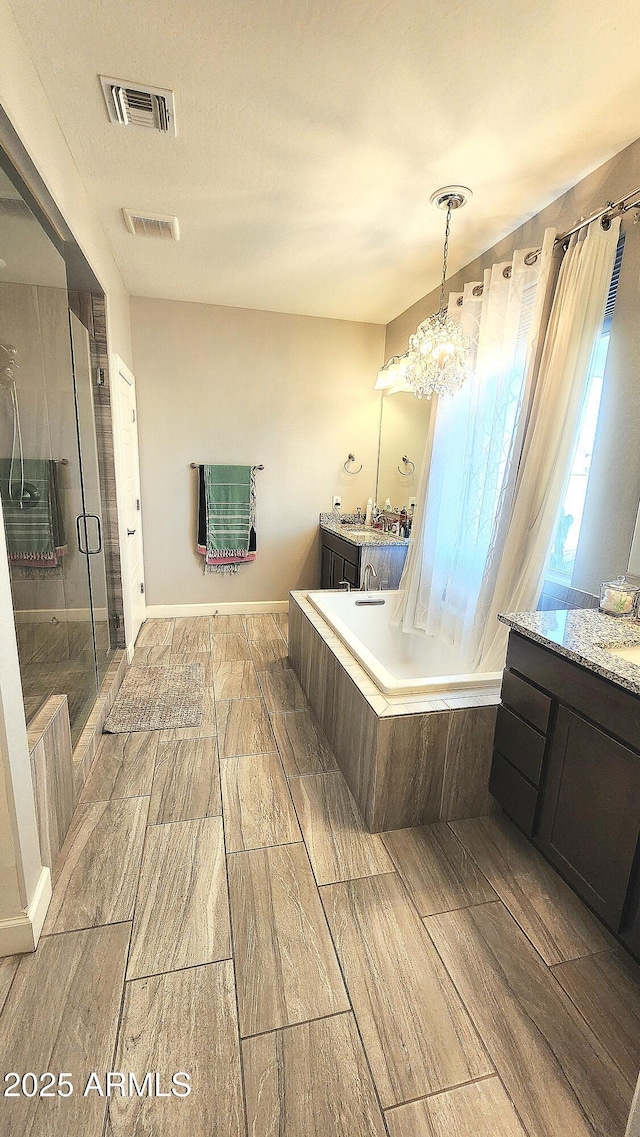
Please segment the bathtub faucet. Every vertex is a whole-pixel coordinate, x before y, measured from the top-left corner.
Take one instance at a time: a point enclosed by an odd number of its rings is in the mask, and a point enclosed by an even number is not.
[[[371,563],[367,563],[364,567],[362,577],[361,591],[370,591],[370,586],[371,576],[376,579],[377,573],[374,567]]]

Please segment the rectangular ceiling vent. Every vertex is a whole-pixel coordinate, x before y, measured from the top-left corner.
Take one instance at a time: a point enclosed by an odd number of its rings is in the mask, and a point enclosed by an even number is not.
[[[171,90],[139,85],[108,77],[100,76],[101,83],[109,116],[112,122],[127,126],[132,125],[176,135],[174,94]]]
[[[177,216],[146,213],[126,208],[122,208],[123,217],[128,230],[135,236],[149,236],[178,241],[180,237],[179,223]]]

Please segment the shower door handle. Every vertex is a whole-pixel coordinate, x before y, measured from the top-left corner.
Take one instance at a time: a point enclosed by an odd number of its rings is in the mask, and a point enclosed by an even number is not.
[[[102,552],[103,545],[102,540],[102,532],[101,519],[97,514],[85,513],[76,516],[76,528],[79,551],[85,555],[96,555]],[[88,546],[88,536],[86,523],[90,518],[95,520],[97,528],[97,547],[90,549]],[[87,542],[87,547],[83,547],[82,540],[82,528],[84,528],[84,535]]]

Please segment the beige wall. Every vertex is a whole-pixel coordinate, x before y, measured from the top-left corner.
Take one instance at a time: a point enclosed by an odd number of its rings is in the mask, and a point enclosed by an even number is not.
[[[629,217],[624,222],[627,238],[613,324],[597,435],[573,582],[574,587],[594,593],[600,581],[626,571],[640,495],[640,416],[636,413],[640,368],[640,342],[637,331],[640,312],[640,230]],[[447,291],[460,291],[466,282],[481,281],[485,267],[509,259],[515,249],[540,245],[545,228],[553,225],[562,233],[585,217],[640,186],[640,143],[639,139],[453,277],[448,282]],[[409,335],[426,316],[438,309],[438,290],[433,291],[388,324],[384,358],[406,351]],[[455,244],[455,216],[452,240]]]
[[[180,302],[131,298],[134,368],[137,390],[147,597],[148,605],[283,600],[291,589],[318,584],[318,513],[331,508],[332,495],[341,493],[344,511],[364,504],[375,488],[379,399],[373,388],[383,351],[384,326]],[[230,577],[204,576],[201,558],[194,552],[196,475],[189,462],[265,464],[257,476],[257,561]],[[364,470],[356,476],[346,476],[341,466],[352,451]]]

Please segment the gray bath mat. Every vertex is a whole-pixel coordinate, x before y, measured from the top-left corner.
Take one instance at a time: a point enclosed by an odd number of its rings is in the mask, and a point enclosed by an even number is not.
[[[108,733],[123,733],[200,726],[203,717],[204,669],[201,663],[176,666],[130,666],[103,729]]]

